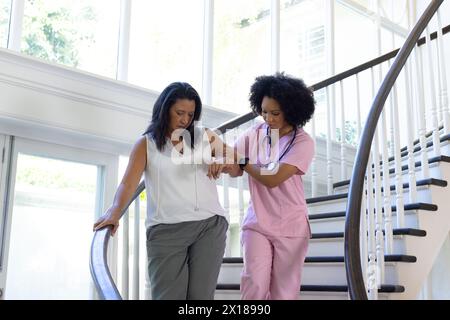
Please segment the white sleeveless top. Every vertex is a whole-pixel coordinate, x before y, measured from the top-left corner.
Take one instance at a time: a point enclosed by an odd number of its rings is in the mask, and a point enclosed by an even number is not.
[[[147,163],[145,171],[145,180],[147,200],[147,216],[145,224],[146,228],[162,223],[169,224],[191,221],[197,221],[206,219],[216,215],[224,216],[228,220],[228,216],[219,201],[215,179],[211,180],[207,177],[208,167],[204,160],[211,160],[211,151],[207,135],[203,136],[204,129],[196,128],[194,150],[183,141],[184,156],[180,154],[168,139],[163,151],[158,150],[152,138],[147,134],[146,138],[147,144]]]

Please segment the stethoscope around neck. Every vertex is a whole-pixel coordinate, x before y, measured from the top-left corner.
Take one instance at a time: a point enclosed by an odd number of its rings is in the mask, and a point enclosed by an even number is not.
[[[294,141],[297,134],[297,130],[298,130],[297,126],[294,126],[294,132],[292,137],[289,143],[281,155],[278,159],[277,163],[279,163],[284,156],[285,156],[292,146]],[[262,142],[263,146],[266,140],[270,150],[271,149],[272,145],[272,140],[269,130],[270,132],[270,128],[271,127],[267,126],[266,133],[265,137],[264,135]],[[271,171],[276,164],[273,162],[270,162],[266,167]],[[270,151],[269,151],[269,155],[270,153]]]

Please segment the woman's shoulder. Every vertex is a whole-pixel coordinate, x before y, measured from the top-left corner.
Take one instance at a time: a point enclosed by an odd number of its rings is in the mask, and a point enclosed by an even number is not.
[[[303,144],[306,144],[314,146],[314,140],[310,135],[310,134],[306,132],[303,128],[298,128],[296,136],[296,141]]]

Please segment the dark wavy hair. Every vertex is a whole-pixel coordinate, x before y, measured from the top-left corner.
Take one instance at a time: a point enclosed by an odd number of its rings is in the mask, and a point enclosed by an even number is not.
[[[262,112],[262,99],[266,96],[275,100],[278,102],[284,114],[285,119],[290,125],[303,127],[313,116],[315,108],[315,101],[313,93],[304,83],[302,79],[300,79],[285,75],[284,73],[277,73],[274,75],[257,77],[250,89],[249,99],[252,110],[260,116]]]
[[[170,120],[170,109],[178,99],[187,99],[195,102],[195,110],[192,122],[187,129],[189,131],[191,139],[191,149],[194,145],[194,122],[200,120],[202,109],[202,103],[198,92],[189,84],[185,82],[174,82],[167,86],[161,93],[154,104],[151,123],[144,133],[143,135],[150,134],[156,145],[159,151],[163,150],[166,143],[166,137]]]

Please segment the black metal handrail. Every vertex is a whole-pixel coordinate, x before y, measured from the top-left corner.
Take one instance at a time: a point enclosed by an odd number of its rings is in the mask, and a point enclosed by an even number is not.
[[[90,264],[90,269],[93,280],[101,299],[112,300],[117,300],[122,298],[113,280],[107,265],[107,253],[108,243],[111,236],[111,226],[107,226],[95,232],[91,245]],[[310,87],[312,90],[316,91],[368,69],[395,57],[401,49],[397,49],[377,58],[367,62],[315,84]],[[223,133],[227,130],[235,128],[257,117],[252,111],[236,117],[228,121],[213,130],[219,133]],[[121,218],[127,210],[129,206],[140,194],[146,188],[143,180],[138,186],[136,191],[127,205],[121,214]],[[444,35],[450,31],[450,25],[442,29]],[[431,39],[436,39],[437,32],[431,33]],[[426,42],[422,37],[417,43],[421,45]]]
[[[364,187],[364,181],[371,147],[378,121],[385,104],[387,98],[397,78],[418,41],[420,36],[444,0],[433,0],[427,8],[409,35],[382,83],[380,88],[374,100],[361,136],[351,177],[347,203],[344,244],[344,253],[347,279],[350,297],[353,300],[367,300],[367,293],[361,267],[360,244],[360,231],[361,205]]]

